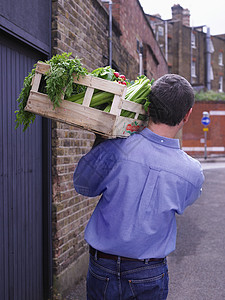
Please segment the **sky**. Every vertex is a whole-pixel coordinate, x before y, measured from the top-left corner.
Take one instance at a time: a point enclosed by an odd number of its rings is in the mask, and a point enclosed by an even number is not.
[[[175,4],[179,4],[185,9],[189,9],[190,13],[190,26],[200,26],[205,25],[210,28],[211,35],[225,34],[225,0],[215,0],[211,1],[201,0],[158,0],[154,1],[148,0],[139,0],[140,3],[145,13],[153,15],[154,14],[160,14],[162,19],[172,19],[172,14],[171,7]],[[203,31],[206,32],[206,26]]]

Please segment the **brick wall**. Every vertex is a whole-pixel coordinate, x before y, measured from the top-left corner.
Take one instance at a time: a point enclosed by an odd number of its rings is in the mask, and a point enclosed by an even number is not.
[[[212,41],[214,48],[214,52],[212,53],[211,62],[212,62],[214,79],[212,82],[212,89],[218,91],[219,89],[219,79],[221,75],[223,78],[223,93],[225,90],[225,70],[224,66],[225,62],[225,39],[223,38],[216,37],[212,37]],[[222,64],[219,63],[219,54],[223,55],[222,56]]]
[[[81,129],[56,122],[52,122],[52,176],[53,190],[52,188],[53,206],[52,218],[53,224],[53,273],[54,277],[53,288],[53,299],[63,299],[64,292],[74,285],[73,284],[86,274],[86,270],[88,262],[88,247],[84,240],[84,230],[98,200],[98,198],[88,198],[77,194],[74,189],[72,180],[74,170],[80,158],[90,150],[95,138],[94,134]],[[107,34],[108,15],[106,9],[97,1],[86,0],[84,1],[68,1],[60,0],[52,2],[52,53],[72,52],[72,56],[81,58],[84,66],[90,71],[96,68],[107,64],[108,49]]]
[[[54,299],[62,299],[66,290],[73,286],[74,283],[86,274],[86,268],[88,263],[87,246],[84,240],[84,229],[99,198],[87,198],[79,195],[75,192],[72,179],[74,170],[80,158],[90,150],[94,141],[95,137],[93,133],[60,123],[52,122],[52,162],[53,200],[53,251]],[[72,56],[82,58],[82,63],[89,71],[102,66],[108,65],[108,20],[109,18],[107,8],[98,0],[52,0],[52,54],[67,52],[72,52]],[[137,53],[131,53],[125,46],[130,47],[129,43],[123,46],[120,40],[126,36],[126,32],[122,32],[123,26],[114,18],[113,23],[113,64],[130,79],[135,79],[138,75],[138,63],[136,59]],[[165,61],[160,51],[154,43],[150,45],[156,53],[158,61],[158,65],[151,68],[152,56],[149,57],[148,68],[157,76],[164,74],[166,69],[165,65]],[[133,0],[129,2],[129,8],[134,6],[139,9],[137,18],[140,18],[141,7],[137,5],[137,0]],[[145,33],[153,34],[147,24]],[[140,23],[140,26],[145,25]]]
[[[143,44],[144,48],[144,54],[146,75],[150,78],[154,77],[156,79],[164,74],[168,72],[167,63],[163,57],[162,52],[156,40],[152,29],[149,24],[149,22],[143,11],[143,10],[138,0],[130,0],[128,5],[128,0],[113,0],[113,15],[119,24],[122,32],[120,39],[121,44],[128,52],[136,62],[137,67],[136,71],[132,76],[133,78],[138,75],[139,69],[139,56],[137,50],[137,40]]]
[[[189,154],[198,157],[204,156],[204,150],[196,151],[197,148],[204,148],[204,144],[202,139],[204,139],[204,133],[203,129],[204,127],[201,122],[203,110],[209,112],[216,111],[222,111],[225,113],[225,101],[197,101],[193,107],[193,111],[187,124],[186,123],[183,129],[182,146]],[[211,122],[208,126],[207,139],[208,155],[225,155],[225,130],[224,132],[225,124],[225,115],[216,115],[212,113],[210,117]],[[217,147],[217,149],[214,149],[210,147]]]

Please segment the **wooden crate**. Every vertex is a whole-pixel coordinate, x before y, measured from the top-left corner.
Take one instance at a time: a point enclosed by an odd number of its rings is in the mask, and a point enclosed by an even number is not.
[[[74,82],[88,87],[87,88],[83,103],[82,105],[65,100],[62,100],[60,107],[53,108],[53,104],[47,95],[39,92],[38,91],[42,76],[49,70],[50,66],[44,63],[38,62],[36,69],[35,76],[33,77],[32,86],[25,110],[42,116],[48,118],[71,125],[72,125],[109,137],[125,137],[144,128],[146,126],[145,122],[137,119],[140,114],[144,115],[145,111],[142,105],[129,101],[125,100],[126,86],[117,83],[102,79],[89,75],[83,77],[79,76],[79,81],[74,78]],[[109,92],[114,94],[114,96],[111,109],[109,113],[93,108],[89,107],[93,94],[95,88],[104,91]],[[133,119],[120,116],[122,109],[135,112],[135,118]]]

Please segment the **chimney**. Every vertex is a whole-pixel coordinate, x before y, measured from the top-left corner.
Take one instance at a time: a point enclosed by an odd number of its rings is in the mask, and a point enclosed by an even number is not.
[[[183,25],[190,27],[190,13],[189,9],[184,9],[183,12]]]
[[[182,25],[189,26],[190,26],[190,11],[187,9],[183,9],[183,7],[178,4],[176,5],[175,5],[171,8],[172,10],[172,19],[176,20],[180,20],[182,24]]]

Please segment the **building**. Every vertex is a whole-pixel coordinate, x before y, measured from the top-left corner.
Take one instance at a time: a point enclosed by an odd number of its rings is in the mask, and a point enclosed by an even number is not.
[[[225,39],[224,35],[212,36],[210,34],[210,29],[208,28],[205,34],[204,26],[194,27],[190,27],[190,12],[188,9],[184,9],[179,4],[172,7],[172,18],[168,20],[164,20],[158,15],[146,15],[156,35],[156,37],[165,55],[168,65],[169,72],[178,74],[185,77],[197,90],[206,88],[222,92],[224,91],[225,77],[224,57],[225,45]]]
[[[225,156],[225,130],[224,132],[225,124],[225,101],[209,101],[196,101],[194,106],[193,111],[187,124],[183,127],[182,138],[182,146],[183,150],[187,152],[191,155],[197,157],[206,157]],[[200,122],[203,116],[203,112],[208,112],[209,114],[210,121],[209,125],[205,126]],[[205,144],[206,146],[206,155],[205,152]]]

